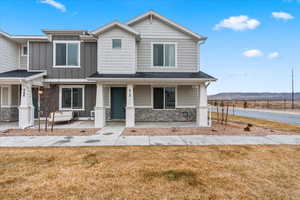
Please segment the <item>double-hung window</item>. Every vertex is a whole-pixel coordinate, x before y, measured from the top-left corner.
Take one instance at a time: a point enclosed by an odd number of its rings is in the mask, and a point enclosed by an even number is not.
[[[152,50],[152,59],[153,67],[176,67],[176,44],[174,43],[153,43]]]
[[[80,67],[80,42],[78,41],[54,41],[54,51],[53,55],[54,61],[54,67]]]
[[[175,93],[176,89],[175,87],[156,87],[158,88],[153,88],[153,108],[156,109],[175,109],[176,95]]]
[[[84,86],[61,86],[60,89],[60,109],[63,110],[84,110]]]

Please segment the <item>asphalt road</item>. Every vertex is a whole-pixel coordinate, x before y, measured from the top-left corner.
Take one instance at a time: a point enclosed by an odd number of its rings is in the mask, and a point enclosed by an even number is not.
[[[245,109],[235,108],[235,115],[236,115],[255,118],[269,120],[275,121],[288,123],[293,124],[299,124],[300,126],[300,113],[298,114],[293,114],[267,111],[259,111],[249,110]],[[233,114],[233,113],[232,109],[229,109],[229,114]],[[216,108],[212,107],[212,111],[216,112]],[[224,110],[225,110],[226,113],[226,107]],[[220,113],[220,109],[219,107],[219,111]]]

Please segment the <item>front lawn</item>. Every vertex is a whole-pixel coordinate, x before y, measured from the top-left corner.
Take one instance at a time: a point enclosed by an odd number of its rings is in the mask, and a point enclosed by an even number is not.
[[[163,147],[159,146],[145,147],[115,147],[41,148],[0,148],[0,199],[52,199],[167,199],[273,199],[300,199],[300,146],[279,145],[281,146],[197,146]]]

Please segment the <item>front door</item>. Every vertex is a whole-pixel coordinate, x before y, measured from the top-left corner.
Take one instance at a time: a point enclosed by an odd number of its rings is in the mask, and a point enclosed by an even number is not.
[[[39,110],[38,106],[39,102],[38,93],[38,88],[33,88],[32,91],[32,97],[34,109],[34,118],[38,118],[38,108]]]
[[[125,119],[126,97],[126,88],[122,87],[111,87],[111,119]]]

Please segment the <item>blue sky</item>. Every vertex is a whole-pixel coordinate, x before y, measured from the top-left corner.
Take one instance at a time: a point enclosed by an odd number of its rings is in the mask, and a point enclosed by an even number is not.
[[[12,34],[42,34],[40,30],[45,28],[54,29],[67,28],[92,30],[115,19],[126,21],[151,9],[200,34],[209,37],[201,49],[201,70],[218,78],[218,81],[209,87],[209,94],[221,92],[289,92],[291,87],[291,68],[295,67],[296,91],[300,92],[300,0],[178,0],[155,0],[149,1],[131,0],[125,1],[113,0],[0,0],[0,29]]]

